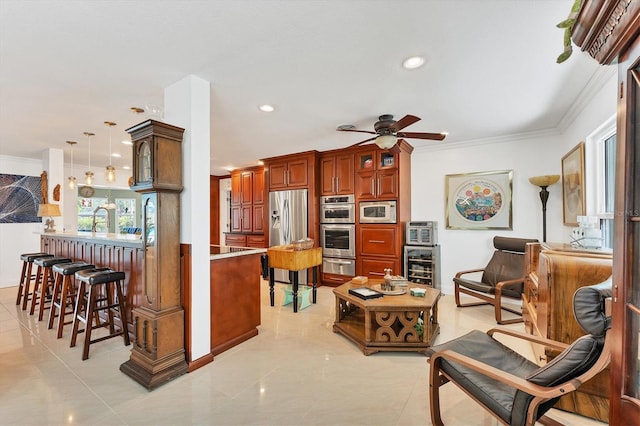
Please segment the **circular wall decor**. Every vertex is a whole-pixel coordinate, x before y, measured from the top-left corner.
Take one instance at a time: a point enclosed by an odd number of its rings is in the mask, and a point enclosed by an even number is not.
[[[89,186],[81,186],[78,191],[79,195],[80,195],[85,198],[90,198],[94,195],[95,191],[94,191],[93,187]]]

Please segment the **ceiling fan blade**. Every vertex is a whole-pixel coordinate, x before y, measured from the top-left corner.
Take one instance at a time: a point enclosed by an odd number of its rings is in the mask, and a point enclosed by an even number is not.
[[[440,141],[446,138],[446,134],[440,133],[432,133],[410,132],[402,132],[397,134],[398,137],[410,138],[421,139],[436,140]]]
[[[337,129],[338,131],[355,132],[365,133],[372,134],[378,134],[375,132],[362,130],[352,129]]]
[[[396,132],[416,122],[421,120],[420,118],[412,115],[406,115],[406,116],[399,120],[395,123],[389,127],[390,130]]]
[[[377,137],[370,138],[357,143],[352,145],[347,148],[349,148],[353,147],[358,146],[367,142],[373,141],[374,140],[378,137],[376,136]]]

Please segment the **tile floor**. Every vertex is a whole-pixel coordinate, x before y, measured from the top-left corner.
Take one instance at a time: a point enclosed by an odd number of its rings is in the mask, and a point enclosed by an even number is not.
[[[268,306],[268,284],[262,281],[262,322],[258,336],[217,356],[212,363],[150,392],[119,371],[119,365],[129,359],[130,348],[126,348],[118,337],[91,346],[90,359],[81,362],[81,345],[69,349],[70,326],[66,326],[64,338],[56,340],[55,331],[46,329],[46,321],[39,322],[15,306],[16,287],[0,289],[0,424],[7,425],[319,425],[430,425],[428,394],[428,368],[425,356],[417,353],[379,353],[366,356],[346,338],[332,332],[334,317],[334,298],[330,287],[318,288],[318,303],[293,315],[291,305],[282,307],[283,293],[278,287],[275,307]],[[441,342],[462,334],[473,328],[487,329],[494,326],[491,307],[456,309],[452,295],[445,295],[440,303]],[[496,421],[453,386],[443,387],[443,420],[450,425],[496,425]],[[549,415],[567,425],[603,425],[595,421],[553,409]],[[508,326],[522,330],[522,324]]]

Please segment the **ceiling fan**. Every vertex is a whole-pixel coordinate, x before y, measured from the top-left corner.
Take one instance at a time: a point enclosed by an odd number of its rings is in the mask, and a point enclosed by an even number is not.
[[[366,133],[371,134],[375,136],[357,143],[351,146],[357,146],[371,141],[375,141],[376,145],[382,149],[389,149],[395,146],[399,138],[411,138],[433,140],[441,141],[446,137],[447,133],[402,132],[401,130],[420,120],[420,118],[412,115],[406,115],[398,121],[394,120],[392,114],[385,114],[380,116],[378,121],[374,124],[374,131],[358,130],[352,125],[342,125],[337,128],[338,131],[344,131]]]

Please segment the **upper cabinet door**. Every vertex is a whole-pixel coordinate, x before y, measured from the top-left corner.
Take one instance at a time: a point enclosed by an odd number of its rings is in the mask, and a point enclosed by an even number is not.
[[[287,163],[283,161],[284,162],[275,162],[269,165],[269,186],[270,190],[286,189],[287,185],[286,179],[287,171]]]
[[[241,203],[242,183],[242,179],[241,172],[233,172],[231,175],[231,205],[238,205]]]
[[[241,173],[241,204],[251,204],[253,201],[253,172],[247,171]]]
[[[354,186],[355,177],[354,168],[354,156],[351,154],[346,154],[342,155],[337,155],[335,160],[336,194],[354,194],[355,189]]]
[[[300,158],[302,159],[293,160],[288,163],[287,178],[287,186],[290,188],[296,187],[301,188],[306,188],[308,185],[308,160],[305,158]]]
[[[264,204],[264,172],[262,168],[258,171],[254,172],[253,177],[253,204]]]
[[[333,155],[320,159],[321,177],[320,181],[321,189],[321,195],[331,195],[335,194],[335,169],[336,159]]]

